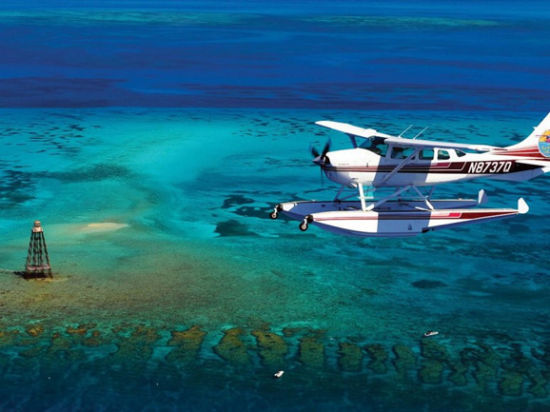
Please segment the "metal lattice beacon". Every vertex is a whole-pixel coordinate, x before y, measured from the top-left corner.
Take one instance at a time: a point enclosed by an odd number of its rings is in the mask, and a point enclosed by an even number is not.
[[[25,277],[51,277],[51,268],[46,244],[43,229],[39,220],[36,220],[31,231],[31,235],[28,250],[24,273]]]

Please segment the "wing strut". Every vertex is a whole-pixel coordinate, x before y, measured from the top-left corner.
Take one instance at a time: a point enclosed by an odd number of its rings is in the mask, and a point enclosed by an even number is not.
[[[420,148],[416,148],[408,157],[404,159],[388,174],[379,182],[375,185],[378,186],[383,184],[387,181],[392,177],[408,163],[420,150]]]
[[[377,207],[389,200],[410,189],[411,187],[410,185],[399,188],[391,194],[374,203],[372,203],[368,206],[365,208],[363,208],[364,211],[368,211],[372,210]],[[360,190],[360,195],[362,192],[362,188],[359,184]],[[363,199],[362,204],[362,206],[364,201]]]
[[[430,201],[429,200],[430,197],[432,192],[433,192],[433,188],[429,195],[424,195],[416,186],[412,186],[412,187],[424,201],[430,210],[434,210],[434,208]]]

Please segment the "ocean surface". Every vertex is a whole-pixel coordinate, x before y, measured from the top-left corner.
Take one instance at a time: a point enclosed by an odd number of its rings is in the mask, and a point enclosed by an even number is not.
[[[482,187],[489,194],[489,206],[514,207],[521,196],[531,205],[528,215],[403,239],[364,239],[334,235],[313,226],[303,234],[295,221],[267,216],[277,202],[301,199],[331,199],[337,189],[311,162],[310,144],[319,148],[330,138],[335,149],[349,146],[347,137],[314,125],[317,120],[337,120],[396,134],[413,124],[412,134],[428,126],[423,138],[506,146],[523,139],[550,110],[550,7],[544,2],[402,2],[223,2],[116,2],[7,2],[0,5],[0,367],[0,410],[410,410],[415,411],[546,410],[550,408],[550,303],[548,177],[517,183],[482,180],[437,187],[437,197],[474,197]],[[25,280],[12,272],[23,269],[33,220],[41,219],[54,274],[52,280]],[[421,338],[427,329],[441,332],[435,337]],[[271,377],[278,369],[286,372],[280,380]]]

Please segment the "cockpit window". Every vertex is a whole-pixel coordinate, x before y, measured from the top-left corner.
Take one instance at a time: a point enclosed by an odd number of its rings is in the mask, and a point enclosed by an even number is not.
[[[384,139],[379,138],[376,138],[372,139],[365,139],[365,140],[359,147],[373,152],[383,157],[386,155],[388,149],[388,145],[384,143]]]
[[[414,154],[414,149],[410,147],[405,148],[399,147],[393,147],[392,150],[391,154],[391,158],[396,159],[405,159],[411,155],[413,152]]]
[[[433,160],[434,156],[434,150],[432,149],[422,149],[419,153],[419,160]]]
[[[446,150],[440,150],[442,149],[438,150],[438,154],[437,156],[438,160],[446,160],[450,159],[450,156],[448,151]]]

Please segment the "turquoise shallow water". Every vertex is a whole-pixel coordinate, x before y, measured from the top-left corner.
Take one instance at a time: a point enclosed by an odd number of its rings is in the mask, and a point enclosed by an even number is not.
[[[481,187],[488,191],[491,206],[510,207],[523,195],[532,207],[529,214],[509,220],[432,233],[412,239],[360,239],[340,237],[313,228],[302,234],[294,221],[267,219],[271,207],[282,200],[332,198],[335,189],[311,163],[310,144],[320,148],[330,136],[335,148],[346,147],[348,139],[313,125],[315,120],[332,119],[398,133],[411,124],[430,127],[425,138],[504,145],[521,140],[548,111],[549,30],[547,1],[516,2],[346,1],[225,2],[59,1],[7,1],[0,4],[0,270],[0,408],[4,410],[311,410],[548,410],[550,372],[547,177],[516,184],[481,181],[438,187],[440,197],[473,197]],[[55,276],[51,281],[25,281],[11,272],[23,268],[30,228],[36,217],[43,222]],[[438,337],[421,339],[427,329],[440,330]],[[279,368],[287,371],[280,381],[271,378]]]
[[[302,234],[294,221],[268,219],[268,212],[276,202],[298,199],[328,199],[335,189],[310,162],[309,145],[321,146],[330,135],[335,147],[346,147],[348,138],[315,127],[314,120],[333,119],[397,133],[412,123],[430,127],[425,138],[506,145],[527,135],[542,113],[388,112],[331,110],[177,109],[110,108],[1,110],[0,117],[1,169],[0,268],[21,269],[33,219],[42,220],[54,271],[54,281],[27,281],[4,272],[0,278],[0,367],[2,371],[2,408],[46,408],[232,408],[407,409],[544,409],[549,404],[548,258],[544,251],[550,229],[546,219],[546,177],[516,184],[482,181],[443,186],[435,192],[443,196],[471,196],[484,187],[493,206],[513,206],[520,195],[532,206],[529,214],[509,220],[432,233],[409,239],[359,239],[336,236],[313,228]],[[436,328],[441,334],[428,340],[420,339],[423,331]],[[282,381],[271,380],[271,374],[281,368],[287,371]]]

